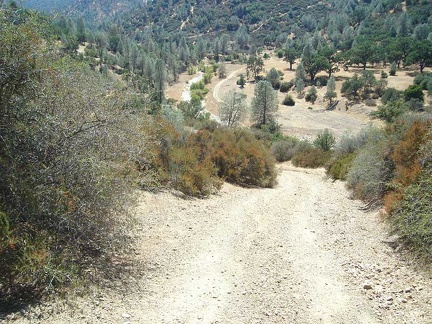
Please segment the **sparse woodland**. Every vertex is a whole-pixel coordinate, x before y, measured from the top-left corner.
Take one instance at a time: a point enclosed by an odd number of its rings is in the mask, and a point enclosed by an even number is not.
[[[129,244],[127,229],[133,222],[127,212],[136,189],[149,190],[176,189],[188,196],[205,197],[218,191],[224,181],[244,186],[271,187],[278,183],[275,162],[289,161],[301,167],[326,167],[329,178],[345,180],[355,198],[363,200],[368,208],[383,206],[392,228],[420,259],[432,259],[432,130],[430,101],[432,90],[432,3],[419,0],[341,0],[331,1],[299,0],[295,1],[152,1],[117,1],[109,4],[116,12],[93,11],[99,3],[63,1],[69,14],[50,14],[22,8],[14,2],[0,2],[0,271],[0,303],[10,305],[23,296],[37,296],[87,278],[89,272],[103,275],[104,267]],[[283,105],[294,106],[297,99],[315,104],[318,87],[326,87],[325,104],[329,110],[343,97],[350,103],[363,103],[377,106],[371,117],[383,120],[386,127],[369,126],[358,134],[346,134],[339,140],[326,128],[312,142],[284,135],[277,121],[277,91],[287,93]],[[220,112],[221,124],[212,120],[202,105],[212,78],[226,78],[226,64],[244,64],[246,72],[239,80],[237,89],[224,99]],[[199,71],[203,79],[191,86],[191,100],[176,102],[166,96],[166,88],[178,81],[181,74],[195,75]],[[295,70],[295,79],[283,80],[283,71],[263,71],[265,55],[273,55],[285,61],[287,70]],[[414,83],[402,91],[388,87],[388,78],[397,78],[399,71],[409,68],[415,76]],[[360,68],[361,72],[344,79],[340,90],[336,91],[335,77],[339,71]],[[246,83],[255,84],[255,93],[247,110],[245,96],[240,92]],[[30,6],[44,11],[61,7],[38,6],[36,1],[27,1]],[[383,69],[380,78],[370,71],[372,67]],[[241,124],[248,119],[252,127]]]

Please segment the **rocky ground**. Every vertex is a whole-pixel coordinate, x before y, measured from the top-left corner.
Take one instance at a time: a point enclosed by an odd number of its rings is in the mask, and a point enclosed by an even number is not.
[[[7,322],[80,323],[432,323],[432,281],[430,276],[418,270],[402,257],[394,238],[388,236],[386,226],[377,211],[365,211],[361,209],[361,203],[350,199],[343,183],[326,179],[323,169],[313,170],[295,168],[287,163],[280,165],[279,183],[275,189],[245,189],[226,184],[219,194],[203,200],[183,198],[173,193],[142,193],[136,211],[138,230],[136,234],[136,249],[131,252],[135,273],[128,278],[115,279],[103,288],[90,287],[87,295],[72,294],[66,299],[37,306],[8,317]]]

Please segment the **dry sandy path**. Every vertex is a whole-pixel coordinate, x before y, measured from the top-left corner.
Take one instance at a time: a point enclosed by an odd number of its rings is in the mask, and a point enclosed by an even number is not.
[[[219,94],[220,88],[222,85],[222,84],[231,79],[235,76],[241,71],[245,69],[245,67],[243,67],[231,73],[224,79],[218,82],[215,86],[213,90],[213,96],[218,103],[220,103],[223,101],[220,97]]]
[[[37,309],[28,317],[47,323],[181,323],[432,323],[431,280],[413,269],[385,242],[389,241],[385,229],[376,212],[365,212],[358,209],[359,202],[350,200],[343,184],[325,179],[323,170],[310,170],[294,168],[289,164],[282,164],[278,185],[272,189],[245,189],[226,184],[219,194],[203,200],[187,200],[168,193],[152,194],[143,192],[136,212],[140,230],[136,234],[135,266],[141,274],[123,281],[112,281],[112,288],[94,288],[89,296],[77,298],[68,306]]]

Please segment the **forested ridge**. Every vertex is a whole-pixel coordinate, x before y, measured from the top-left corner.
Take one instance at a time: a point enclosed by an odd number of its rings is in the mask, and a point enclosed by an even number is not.
[[[430,99],[432,91],[432,5],[427,1],[368,0],[300,1],[115,1],[107,3],[95,1],[23,2],[30,7],[58,13],[43,13],[21,7],[15,2],[2,3],[0,14],[0,167],[0,295],[6,308],[24,296],[40,296],[55,289],[103,275],[105,267],[129,245],[128,227],[133,222],[127,212],[136,189],[150,190],[175,189],[189,196],[206,197],[218,191],[224,181],[251,187],[273,187],[278,181],[274,162],[291,160],[294,165],[305,167],[325,167],[330,178],[346,180],[355,198],[363,200],[368,208],[383,206],[394,231],[421,260],[430,260],[432,253],[431,197],[432,137]],[[294,106],[297,100],[305,100],[313,105],[318,98],[317,89],[324,88],[325,107],[331,111],[342,97],[351,105],[361,103],[378,106],[370,117],[383,120],[385,127],[370,126],[358,134],[347,134],[338,139],[326,128],[312,142],[284,135],[277,120],[278,104]],[[245,69],[233,90],[222,101],[219,113],[221,124],[211,119],[203,104],[212,78],[226,79],[226,66],[231,63],[244,65]],[[203,79],[191,85],[191,99],[176,102],[166,96],[166,88],[177,83],[182,74],[194,75],[199,72]],[[397,78],[400,71],[408,71],[414,76],[413,83],[403,91],[388,87],[388,78]],[[271,55],[286,61],[286,71],[295,70],[295,79],[284,79],[284,72],[276,69],[264,70],[265,62]],[[254,95],[248,108],[242,89],[247,84],[254,84]],[[338,77],[338,71],[356,69],[350,77]],[[279,104],[277,92],[286,93],[285,99]],[[378,79],[373,71],[382,69]]]

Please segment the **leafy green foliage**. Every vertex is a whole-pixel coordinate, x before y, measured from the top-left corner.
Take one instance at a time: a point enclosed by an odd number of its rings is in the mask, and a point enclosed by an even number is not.
[[[274,68],[273,68],[267,73],[266,78],[266,80],[271,83],[272,87],[276,90],[279,89],[280,85],[280,75],[278,71]]]
[[[279,91],[285,93],[289,91],[294,85],[294,83],[292,82],[282,82],[280,86]]]
[[[347,155],[355,152],[363,147],[367,141],[369,136],[371,132],[379,132],[376,128],[370,125],[369,127],[362,129],[357,135],[352,135],[348,133],[344,133],[341,139],[336,143],[335,150],[338,155]]]
[[[289,106],[293,106],[295,105],[295,101],[292,97],[291,95],[287,94],[284,98],[284,99],[282,103],[284,105]]]
[[[424,99],[423,89],[421,85],[410,85],[404,92],[404,99],[405,101],[409,101],[412,99],[416,99],[421,101],[422,103]]]
[[[254,92],[254,97],[251,104],[252,116],[251,116],[253,121],[257,127],[260,127],[268,124],[275,120],[275,115],[278,109],[278,102],[277,93],[268,81],[260,81],[256,86]]]
[[[323,131],[319,133],[313,143],[316,147],[320,148],[324,151],[330,151],[334,146],[336,142],[336,140],[334,136],[328,129],[324,129]]]
[[[383,94],[381,98],[382,103],[386,104],[390,102],[398,101],[399,99],[403,98],[403,91],[400,91],[394,88],[388,88]]]
[[[316,86],[312,86],[307,93],[305,97],[305,100],[308,102],[312,102],[310,103],[314,104],[318,97],[317,91],[315,87]]]
[[[432,192],[432,178],[430,172],[424,170],[419,180],[415,183],[410,185],[403,189],[403,198],[398,204],[393,213],[392,221],[394,230],[415,252],[421,259],[429,261],[432,257],[432,222],[431,218],[432,212],[432,200],[430,199]]]
[[[383,105],[379,106],[377,110],[371,113],[371,116],[379,118],[385,121],[390,123],[395,121],[397,117],[398,117],[403,114],[408,110],[408,106],[401,100],[396,100],[398,101],[390,101]]]
[[[356,155],[355,153],[348,153],[350,154],[338,155],[330,160],[330,161],[326,166],[327,175],[331,177],[332,179],[337,180],[346,180],[347,175],[349,170]]]

